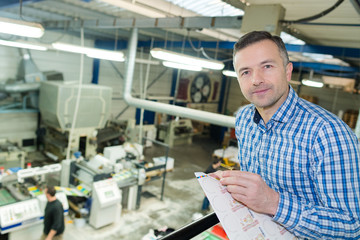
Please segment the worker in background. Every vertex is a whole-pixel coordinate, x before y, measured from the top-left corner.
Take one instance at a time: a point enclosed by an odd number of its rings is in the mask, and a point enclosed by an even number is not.
[[[48,201],[45,208],[44,221],[44,227],[43,234],[41,240],[62,240],[63,238],[63,233],[65,228],[64,219],[64,212],[62,204],[56,197],[56,191],[54,187],[52,186],[48,186],[45,190],[45,194]]]
[[[216,159],[213,160],[212,165],[211,163],[207,169],[206,169],[205,173],[207,174],[216,172],[217,170],[221,165],[221,159],[216,158]],[[208,199],[205,195],[203,202],[201,211],[205,211],[209,210],[209,206],[210,204]]]
[[[298,237],[310,239],[360,239],[360,157],[358,139],[349,127],[333,114],[316,105],[301,99],[289,84],[293,68],[282,39],[265,32],[251,32],[241,37],[234,47],[233,62],[240,88],[245,98],[252,103],[240,109],[237,114],[235,128],[239,149],[238,155],[241,171],[219,171],[214,173],[227,188],[232,197],[256,212],[270,215],[274,221],[282,225]]]

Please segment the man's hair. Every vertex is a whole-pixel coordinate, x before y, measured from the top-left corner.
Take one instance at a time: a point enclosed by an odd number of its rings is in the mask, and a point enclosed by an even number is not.
[[[54,195],[55,197],[56,191],[55,189],[54,186],[47,186],[47,193],[51,196],[53,197]]]
[[[217,163],[221,162],[221,159],[217,158],[216,157],[213,161],[213,164],[217,164]]]
[[[239,39],[235,44],[233,50],[233,57],[235,60],[235,54],[242,49],[248,46],[261,41],[265,40],[269,40],[275,43],[279,50],[281,58],[282,57],[284,65],[285,66],[289,63],[289,59],[287,51],[284,43],[280,37],[271,35],[269,32],[263,31],[253,31],[246,34]]]

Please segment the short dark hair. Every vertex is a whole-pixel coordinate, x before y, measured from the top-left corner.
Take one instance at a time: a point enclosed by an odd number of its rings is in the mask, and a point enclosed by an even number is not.
[[[46,189],[47,189],[47,193],[51,196],[53,196],[51,197],[55,196],[56,192],[56,188],[55,190],[54,186],[47,186]]]
[[[288,52],[287,51],[284,43],[280,37],[275,35],[271,35],[269,32],[263,31],[252,31],[242,36],[235,44],[233,50],[233,57],[235,60],[235,54],[240,50],[248,46],[261,41],[265,40],[269,40],[275,43],[279,49],[280,55],[281,56],[283,60],[284,66],[286,66],[289,62]]]

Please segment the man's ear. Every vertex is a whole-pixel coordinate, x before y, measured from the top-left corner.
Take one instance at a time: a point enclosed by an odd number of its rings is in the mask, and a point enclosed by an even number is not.
[[[293,68],[293,64],[290,62],[289,62],[286,67],[286,77],[288,82],[290,82],[292,74]]]

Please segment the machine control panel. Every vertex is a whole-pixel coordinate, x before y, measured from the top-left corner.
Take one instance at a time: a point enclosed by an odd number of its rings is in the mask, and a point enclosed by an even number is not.
[[[120,194],[116,181],[113,179],[105,179],[107,180],[97,181],[99,182],[94,182],[94,188],[93,188],[97,195],[99,200],[99,203],[101,207],[105,207],[113,204],[119,201],[121,197]]]
[[[4,233],[8,232],[12,226],[22,225],[26,225],[26,223],[30,223],[32,220],[37,221],[43,215],[40,208],[39,201],[35,199],[28,200],[12,204],[0,207],[0,220],[1,232]]]

